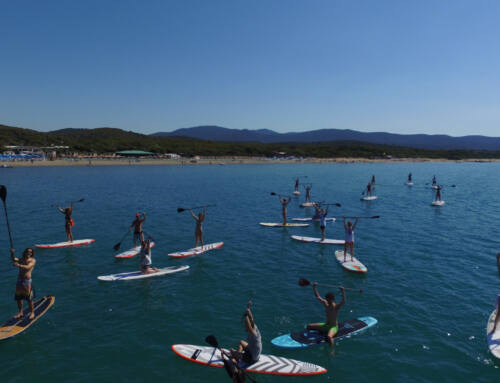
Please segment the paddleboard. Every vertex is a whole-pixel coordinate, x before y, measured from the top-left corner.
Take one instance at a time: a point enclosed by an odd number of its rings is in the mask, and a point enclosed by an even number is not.
[[[51,244],[35,244],[36,249],[37,248],[44,249],[51,249],[68,247],[72,247],[86,245],[95,242],[95,239],[84,239],[80,240],[75,240],[71,242],[63,242]]]
[[[306,202],[301,204],[300,203],[300,207],[310,207],[314,206],[315,203],[313,202]]]
[[[415,184],[412,182],[407,182],[406,185],[408,186],[412,186]]]
[[[346,242],[344,240],[330,239],[325,238],[322,242],[321,238],[308,237],[302,236],[292,235],[291,238],[298,241],[305,242],[310,242],[323,244],[338,245],[342,245]]]
[[[487,338],[488,346],[490,351],[496,358],[500,358],[500,323],[498,324],[496,329],[494,333],[490,334],[493,328],[496,315],[497,311],[495,309],[490,316],[488,320],[487,327]]]
[[[441,200],[439,201],[434,201],[430,204],[433,206],[443,206],[445,203],[445,201]]]
[[[300,191],[294,191],[293,194],[296,195],[300,195]]]
[[[431,189],[436,189],[439,187],[436,185],[431,185]]]
[[[23,312],[23,317],[16,319],[13,317],[1,325],[0,330],[0,340],[8,339],[17,335],[24,331],[28,328],[47,312],[49,308],[54,304],[55,298],[54,296],[46,296],[39,299],[34,302],[34,309],[35,315],[34,319],[29,320],[30,310],[25,303],[25,308]]]
[[[173,266],[175,267],[170,267],[159,269],[159,271],[155,273],[143,274],[139,271],[129,272],[117,274],[108,275],[104,276],[98,276],[97,279],[103,281],[109,281],[130,280],[143,279],[145,278],[156,277],[174,273],[182,271],[189,269],[189,266]]]
[[[131,258],[139,254],[141,247],[142,246],[137,246],[133,248],[124,252],[118,254],[114,256],[115,258],[122,259],[127,258]],[[151,241],[150,246],[152,249],[155,245],[155,243]]]
[[[365,196],[367,197],[362,197],[361,200],[368,201],[376,200],[379,197],[375,196]]]
[[[208,251],[221,248],[224,244],[224,242],[219,242],[215,243],[209,244],[203,246],[199,246],[185,251],[170,253],[167,256],[180,258],[181,257],[186,257],[201,254]]]
[[[292,223],[288,223],[284,225],[283,223],[270,223],[263,222],[259,223],[261,226],[272,227],[306,227],[310,225],[308,224]]]
[[[242,366],[246,372],[280,375],[291,376],[305,376],[322,374],[327,372],[326,368],[313,364],[277,356],[261,354],[259,360],[255,363],[246,366]],[[175,354],[189,361],[212,367],[224,367],[221,354],[219,350],[212,347],[183,344],[176,344],[171,346]],[[226,352],[229,350],[222,349]]]
[[[272,345],[280,348],[293,349],[298,349],[329,343],[325,334],[315,330],[306,330],[304,331],[286,334],[275,338],[271,340]],[[377,324],[377,320],[372,317],[361,317],[359,318],[339,323],[339,329],[334,339],[335,341],[350,337],[361,333],[365,331],[369,328]]]
[[[293,221],[308,222],[313,221],[318,222],[321,220],[318,218],[292,218]],[[326,221],[336,221],[336,218],[332,217],[330,218],[326,218]]]
[[[345,263],[344,260],[344,251],[338,250],[339,251],[335,251],[335,256],[337,260],[341,265],[343,268],[349,271],[354,272],[361,273],[365,273],[368,271],[366,267],[358,260],[354,257],[353,258],[351,262],[351,256],[348,252],[347,254]]]

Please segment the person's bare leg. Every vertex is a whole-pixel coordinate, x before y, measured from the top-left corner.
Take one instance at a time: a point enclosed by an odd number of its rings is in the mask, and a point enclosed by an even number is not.
[[[21,318],[23,315],[23,302],[22,300],[18,300],[16,301],[18,306],[19,311],[18,314],[15,315],[14,318],[17,319]]]

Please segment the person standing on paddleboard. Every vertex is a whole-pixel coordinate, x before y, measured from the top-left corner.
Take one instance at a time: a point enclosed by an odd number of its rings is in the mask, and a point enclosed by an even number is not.
[[[319,218],[320,222],[321,236],[321,241],[324,241],[325,239],[325,238],[326,218],[328,213],[329,206],[327,206],[326,210],[321,208]]]
[[[436,185],[436,192],[435,201],[441,201],[441,191],[442,187],[438,185],[437,187]]]
[[[344,215],[343,219],[345,232],[344,254],[344,263],[346,260],[347,250],[349,249],[350,250],[351,260],[352,262],[354,255],[354,231],[358,222],[358,217],[356,217],[354,224],[350,221],[349,220],[346,224],[346,218]]]
[[[312,187],[312,185],[310,184],[305,186],[306,193],[305,198],[305,202],[311,202],[310,195],[310,191]]]
[[[57,206],[57,208],[61,213],[65,215],[65,229],[67,236],[67,241],[72,243],[73,239],[72,230],[72,226],[74,226],[74,222],[72,218],[73,205],[72,201],[70,206],[63,209],[59,206]]]
[[[299,191],[299,178],[296,178],[295,180],[295,184],[294,191],[297,192]]]
[[[229,350],[233,356],[235,364],[241,361],[248,365],[254,364],[259,360],[262,349],[262,343],[260,331],[255,323],[253,315],[250,309],[253,302],[249,301],[244,315],[244,320],[245,330],[248,334],[247,340],[240,340],[237,350],[231,349]]]
[[[408,183],[411,183],[412,181],[412,175],[411,171],[408,175]]]
[[[371,184],[374,185],[375,185],[376,181],[375,183],[375,175],[372,175]]]
[[[140,255],[141,263],[141,267],[140,269],[142,274],[150,274],[159,271],[157,268],[151,267],[152,263],[151,242],[151,238],[149,237],[146,241],[142,240],[141,243]]]
[[[436,177],[434,174],[432,181],[432,186],[435,186],[437,182],[436,181]]]
[[[342,301],[338,303],[335,303],[335,297],[333,292],[328,292],[323,299],[319,294],[317,290],[317,282],[313,282],[313,288],[314,294],[318,301],[324,305],[326,314],[326,322],[307,324],[307,330],[314,330],[322,332],[326,335],[331,346],[335,345],[334,344],[334,338],[338,331],[338,313],[340,309],[345,303],[346,300],[344,286],[339,286],[342,296]]]
[[[146,219],[146,216],[144,212],[142,212],[142,218],[140,213],[138,212],[135,219],[132,223],[129,229],[130,231],[133,227],[134,229],[134,237],[133,235],[134,247],[138,246],[137,245],[137,240],[141,245],[143,241],[144,243],[144,235],[142,226]]]
[[[495,321],[491,333],[494,333],[498,324],[500,321],[500,293],[497,297],[497,305]],[[497,260],[497,264],[499,279],[500,277],[500,251],[497,255],[496,260]]]
[[[372,194],[372,184],[370,183],[368,183],[366,189],[366,194],[367,196],[371,196]]]
[[[14,255],[16,250],[12,249],[10,250],[11,258],[14,266],[19,268],[18,279],[16,285],[15,299],[18,305],[19,313],[13,318],[20,319],[23,315],[23,299],[28,302],[31,312],[29,316],[30,321],[35,317],[33,300],[35,296],[35,291],[32,282],[32,272],[36,263],[34,256],[34,250],[31,248],[26,248],[21,258],[16,258]]]
[[[191,209],[189,210],[192,216],[195,220],[196,221],[195,236],[195,247],[198,247],[198,242],[200,242],[201,246],[204,246],[203,235],[203,230],[202,225],[204,221],[206,214],[206,207],[203,207],[203,212],[198,214],[198,216],[195,215]]]
[[[281,198],[283,197],[279,196],[279,199],[282,205],[282,211],[283,221],[283,225],[287,225],[287,206],[291,200],[291,197],[285,198]]]

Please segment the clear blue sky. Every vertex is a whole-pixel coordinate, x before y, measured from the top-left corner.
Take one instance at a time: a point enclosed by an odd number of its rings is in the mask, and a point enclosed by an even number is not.
[[[271,129],[281,132],[332,128],[403,133],[442,133],[456,136],[472,134],[500,136],[500,1],[471,0],[395,1],[372,0],[278,0],[79,1],[20,1],[0,0],[0,123],[45,131],[66,128],[91,128],[107,126],[147,133],[208,124],[240,129]]]

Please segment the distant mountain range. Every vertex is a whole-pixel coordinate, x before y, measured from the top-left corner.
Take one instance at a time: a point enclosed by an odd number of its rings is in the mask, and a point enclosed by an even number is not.
[[[379,132],[368,133],[351,130],[325,129],[294,133],[280,133],[265,129],[256,130],[238,129],[232,129],[216,126],[198,126],[196,127],[179,129],[172,132],[159,132],[151,135],[156,136],[183,137],[222,142],[233,142],[241,143],[245,142],[260,143],[301,143],[332,142],[339,141],[360,142],[425,149],[438,150],[500,150],[500,137],[490,137],[475,135],[456,137],[445,135],[412,134],[407,135]]]

